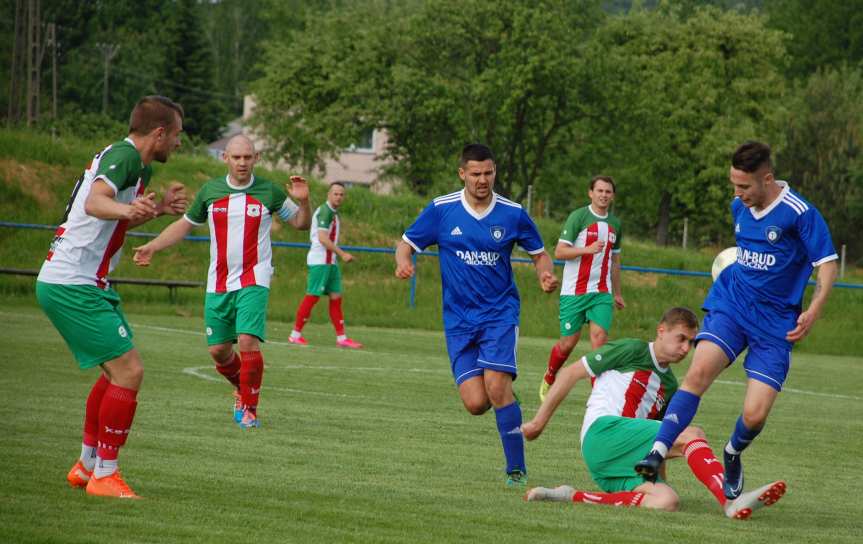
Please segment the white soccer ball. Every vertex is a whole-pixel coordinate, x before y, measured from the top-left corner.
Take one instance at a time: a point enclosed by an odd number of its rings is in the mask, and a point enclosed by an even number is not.
[[[712,265],[711,275],[714,282],[723,270],[737,260],[737,247],[730,247],[721,251],[715,258]]]

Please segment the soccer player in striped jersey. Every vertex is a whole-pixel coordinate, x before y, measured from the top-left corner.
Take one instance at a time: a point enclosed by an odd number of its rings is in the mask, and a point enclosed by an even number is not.
[[[742,410],[724,450],[725,495],[732,499],[742,494],[744,481],[740,455],[761,431],[787,376],[793,343],[804,338],[820,315],[837,274],[837,257],[828,228],[819,211],[783,181],[775,180],[769,145],[751,140],[739,146],[733,156],[729,176],[735,195],[731,208],[738,251],[737,261],[721,271],[702,305],[707,313],[691,365],[679,392],[669,406],[651,451],[635,468],[642,474],[652,479],[678,436],[694,417],[701,399],[715,379],[748,348],[743,365],[748,379]],[[808,308],[801,312],[805,287],[814,268],[818,268],[817,283]]]
[[[559,308],[560,338],[551,351],[546,372],[540,386],[540,400],[544,398],[556,375],[578,342],[583,324],[589,323],[591,348],[595,349],[606,343],[612,322],[612,308],[624,309],[625,303],[621,293],[620,268],[620,247],[622,238],[621,221],[609,211],[615,195],[616,186],[612,177],[599,175],[590,180],[588,195],[591,203],[571,213],[564,226],[555,249],[555,258],[565,261]]]
[[[578,381],[589,378],[593,383],[581,430],[582,455],[593,479],[603,491],[580,491],[565,485],[553,489],[538,487],[527,492],[526,500],[551,500],[617,506],[677,510],[679,500],[675,490],[663,481],[647,481],[634,470],[633,463],[650,450],[662,413],[679,386],[670,366],[686,358],[698,328],[697,318],[691,310],[677,307],[667,310],[661,319],[653,342],[631,339],[615,340],[589,353],[560,373],[535,417],[521,427],[525,438],[532,441],[540,436],[558,407]],[[722,469],[700,428],[689,426],[676,438],[668,458],[685,457],[692,472],[712,494],[729,518],[747,519],[755,509],[775,503],[785,493],[785,482],[778,481],[729,501],[724,495]]]
[[[155,193],[147,191],[152,172],[151,161],[166,162],[173,151],[180,146],[183,117],[182,107],[163,96],[147,96],[138,101],[131,114],[128,137],[107,147],[95,155],[77,183],[36,282],[36,295],[40,305],[65,341],[82,370],[99,366],[101,373],[86,400],[81,456],[66,476],[70,486],[86,489],[87,494],[123,498],[138,498],[118,472],[118,452],[127,440],[137,407],[137,394],[143,378],[143,367],[140,355],[132,343],[132,331],[120,307],[120,297],[110,286],[108,276],[118,263],[127,230],[162,214],[178,215],[186,209],[187,200],[182,184],[172,184],[159,203],[155,202]]]
[[[339,182],[333,182],[329,188],[326,202],[316,209],[312,217],[312,222],[316,228],[311,229],[310,238],[311,244],[307,257],[308,273],[306,293],[297,311],[295,325],[288,342],[299,345],[308,345],[307,341],[302,335],[302,330],[318,300],[325,294],[329,296],[329,314],[336,333],[336,343],[338,347],[353,349],[361,349],[363,345],[346,336],[342,306],[342,294],[341,273],[338,262],[339,258],[346,263],[354,261],[355,257],[338,246],[341,232],[341,223],[338,211],[345,197],[345,186]]]
[[[259,157],[251,140],[239,134],[228,141],[224,154],[229,174],[209,181],[202,186],[184,217],[168,226],[157,238],[135,249],[134,262],[141,266],[148,266],[154,253],[178,243],[197,226],[207,223],[210,231],[210,262],[205,301],[205,327],[209,352],[215,362],[216,370],[235,387],[234,420],[244,429],[260,426],[257,410],[264,366],[259,343],[265,340],[267,306],[272,273],[270,228],[274,214],[297,229],[306,230],[310,226],[309,192],[307,182],[299,176],[293,176],[287,193],[274,183],[254,175],[253,168]],[[239,354],[233,349],[236,342]],[[299,203],[294,203],[288,194]]]
[[[466,410],[473,415],[482,415],[493,407],[506,462],[507,486],[525,486],[527,478],[523,438],[520,431],[521,409],[514,396],[512,384],[517,375],[516,353],[520,307],[519,295],[514,282],[510,258],[514,245],[519,245],[531,256],[541,288],[547,293],[556,289],[558,281],[553,272],[553,264],[534,223],[522,206],[493,192],[496,170],[493,154],[489,148],[480,144],[469,144],[463,148],[460,160],[459,176],[464,183],[464,190],[435,198],[405,232],[396,250],[396,277],[409,279],[414,273],[411,255],[435,244],[439,247],[442,288],[444,328],[453,377]]]

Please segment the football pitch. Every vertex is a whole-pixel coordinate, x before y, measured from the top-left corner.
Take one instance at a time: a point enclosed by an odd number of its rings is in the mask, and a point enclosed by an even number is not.
[[[722,543],[859,542],[863,531],[859,457],[863,446],[863,358],[795,354],[786,391],[780,397],[762,435],[744,456],[747,488],[784,478],[790,490],[779,503],[742,522],[725,519],[709,492],[693,477],[683,459],[669,463],[669,482],[681,495],[681,511],[674,513],[585,505],[523,502],[522,491],[504,487],[503,460],[493,415],[469,416],[463,408],[451,379],[442,333],[353,327],[347,332],[367,346],[362,352],[337,349],[330,327],[309,324],[306,335],[312,347],[287,345],[290,323],[269,323],[260,430],[242,431],[232,420],[229,385],[211,368],[199,318],[128,314],[146,370],[135,423],[120,462],[126,480],[145,500],[127,501],[92,498],[66,484],[65,475],[79,453],[84,401],[97,372],[80,372],[58,334],[36,306],[6,306],[0,313],[0,375],[3,469],[0,473],[0,542],[497,542],[677,542]],[[585,490],[595,489],[581,460],[578,437],[588,384],[578,384],[540,439],[526,445],[530,485],[556,486],[564,482]],[[725,372],[705,397],[695,423],[703,427],[718,454],[739,413],[744,389],[740,362]],[[536,412],[538,387],[552,339],[522,338],[519,344],[520,377],[515,384],[527,419]],[[674,368],[680,379],[689,360]]]

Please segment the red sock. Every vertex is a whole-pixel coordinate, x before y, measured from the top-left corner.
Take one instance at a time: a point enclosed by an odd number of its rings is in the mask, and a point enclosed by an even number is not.
[[[102,459],[111,460],[117,459],[119,448],[125,444],[135,414],[137,403],[136,399],[137,391],[112,384],[109,384],[105,391],[99,411],[99,429],[97,455]]]
[[[330,298],[329,303],[329,314],[337,336],[341,336],[345,334],[344,320],[341,306],[342,302],[342,297],[337,298]]]
[[[255,412],[258,404],[264,366],[262,355],[260,351],[240,352],[241,365],[240,376],[240,393],[242,403],[253,412]]]
[[[557,344],[555,344],[551,351],[548,363],[547,371],[544,377],[546,383],[551,384],[553,383],[557,373],[568,358],[568,354],[564,355],[559,349]]]
[[[696,439],[685,445],[684,454],[693,474],[702,482],[715,497],[720,505],[724,505],[727,499],[724,494],[723,489],[724,473],[723,466],[715,456],[708,443],[703,439]]]
[[[235,388],[239,388],[240,384],[241,358],[233,351],[232,357],[228,363],[224,364],[215,363],[216,370],[232,384]]]
[[[572,498],[572,502],[577,502],[593,504],[602,504],[615,506],[634,507],[639,506],[644,496],[644,493],[631,491],[627,492],[618,492],[612,493],[575,491]]]
[[[294,329],[298,332],[301,332],[305,324],[308,320],[311,314],[313,308],[318,301],[320,297],[307,294],[303,299],[297,311]]]
[[[110,382],[104,374],[100,374],[99,378],[93,385],[86,401],[83,435],[83,444],[93,447],[98,446],[99,432],[99,411],[105,392],[109,386]]]

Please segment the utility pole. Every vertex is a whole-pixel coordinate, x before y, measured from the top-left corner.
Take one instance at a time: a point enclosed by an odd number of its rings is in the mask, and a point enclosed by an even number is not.
[[[58,114],[58,93],[57,60],[57,49],[56,24],[53,22],[47,25],[47,45],[51,46],[52,54],[51,53],[52,61],[52,119],[56,121]]]
[[[26,13],[24,0],[16,0],[14,27],[14,35],[13,48],[10,66],[9,93],[9,99],[7,107],[7,125],[11,126],[19,120],[21,109],[21,72],[23,64],[22,59],[25,48],[25,29]]]
[[[102,52],[104,61],[103,93],[102,110],[102,114],[107,114],[108,110],[109,96],[109,77],[111,60],[116,56],[120,46],[115,44],[98,43],[97,48]]]
[[[40,38],[41,23],[40,18],[40,0],[28,0],[27,37],[27,87],[26,96],[27,126],[31,126],[38,119],[39,105],[41,47]]]

